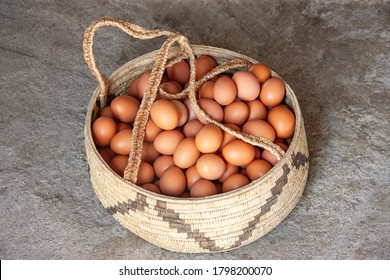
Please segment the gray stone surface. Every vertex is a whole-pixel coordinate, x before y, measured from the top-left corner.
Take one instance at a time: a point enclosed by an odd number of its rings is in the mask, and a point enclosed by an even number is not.
[[[390,259],[390,210],[389,180],[390,94],[390,3],[386,1],[130,1],[121,0],[77,1],[24,1],[2,0],[0,4],[0,156],[0,259]],[[309,179],[303,197],[289,217],[267,235],[250,245],[229,252],[210,254],[182,254],[161,249],[144,241],[120,226],[103,208],[94,193],[88,175],[84,149],[83,128],[87,104],[97,84],[83,61],[82,40],[84,29],[94,20],[102,16],[119,18],[150,28],[161,28],[182,32],[194,43],[226,48],[252,57],[266,63],[286,80],[297,94],[304,116],[311,155]],[[158,39],[146,42],[137,41],[112,28],[106,28],[96,36],[95,49],[99,65],[107,75],[132,58],[158,48],[163,41]]]

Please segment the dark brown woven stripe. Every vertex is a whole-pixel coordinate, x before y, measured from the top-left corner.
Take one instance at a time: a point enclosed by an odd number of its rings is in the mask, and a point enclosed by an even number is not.
[[[118,203],[120,204],[113,206],[105,208],[113,215],[118,212],[122,214],[126,214],[130,211],[144,211],[146,199],[146,196],[142,194],[138,193],[137,195],[137,199],[136,200],[132,200],[130,199],[126,202]]]
[[[294,168],[300,169],[300,167],[304,166],[309,161],[308,156],[300,152],[296,152],[298,153],[293,153],[292,158],[293,164],[292,162]]]

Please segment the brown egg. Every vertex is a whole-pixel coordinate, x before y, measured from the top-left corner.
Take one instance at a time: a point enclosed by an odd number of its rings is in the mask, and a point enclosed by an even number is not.
[[[174,152],[173,157],[174,164],[179,167],[183,169],[189,168],[190,167],[195,164],[198,159],[200,155],[200,152],[195,144],[195,139],[193,138],[185,138],[178,144]]]
[[[157,126],[151,118],[149,118],[147,124],[146,124],[144,140],[148,142],[153,142],[155,138],[162,130],[161,128]]]
[[[204,179],[200,179],[193,185],[190,191],[190,196],[193,197],[202,197],[214,195],[218,193],[216,185],[212,182],[208,180]]]
[[[238,71],[234,73],[232,78],[237,88],[237,97],[244,101],[249,101],[254,100],[259,96],[260,90],[260,84],[256,77],[251,73],[247,71]]]
[[[167,130],[159,133],[156,137],[153,143],[156,150],[160,153],[166,155],[173,155],[176,148],[179,143],[185,138],[183,134],[180,131],[176,130]]]
[[[132,130],[130,129],[125,129],[116,133],[112,138],[110,142],[110,146],[112,150],[113,151],[117,154],[122,155],[129,155],[131,151]]]
[[[271,125],[267,122],[263,120],[259,120],[255,119],[256,120],[251,120],[244,124],[242,131],[243,132],[257,136],[263,137],[271,141],[272,143],[275,139],[276,135],[275,131]]]
[[[242,174],[234,174],[230,176],[224,181],[224,182],[222,186],[222,192],[228,192],[242,187],[250,183],[249,179],[244,175]]]
[[[178,82],[172,81],[167,81],[169,82],[162,83],[160,86],[164,91],[170,94],[177,94],[181,92],[182,91],[182,87],[181,86]]]
[[[136,183],[137,185],[141,185],[152,182],[155,176],[155,173],[153,168],[151,164],[147,162],[143,161],[142,160],[140,165]]]
[[[249,69],[249,73],[250,72],[257,78],[261,85],[262,84],[266,81],[266,80],[270,78],[271,74],[271,72],[268,66],[264,64],[263,64],[260,63],[252,65]]]
[[[177,82],[181,84],[186,84],[188,80],[189,82],[190,74],[190,67],[188,63],[183,60],[167,68],[167,74],[169,79]]]
[[[269,162],[272,166],[276,165],[276,164],[278,161],[275,155],[274,155],[268,150],[263,150],[262,155],[261,153],[261,158]],[[284,143],[276,142],[278,143],[274,143],[277,145],[281,148],[286,152],[288,148]]]
[[[179,123],[180,118],[180,114],[175,105],[175,104],[170,101],[163,99],[159,99],[161,100],[156,100],[152,105],[150,113],[150,116],[155,124],[159,127],[164,130],[171,130],[177,127]]]
[[[213,96],[215,101],[221,105],[225,106],[231,104],[235,99],[237,95],[237,89],[235,84],[232,79],[228,76],[221,76],[215,83],[213,89]]]
[[[239,166],[243,166],[248,164],[253,161],[253,160],[255,156],[255,148],[251,145],[239,139],[234,139],[236,140],[233,140],[227,144],[225,146],[222,150],[222,154],[224,159],[229,163],[233,165]]]
[[[273,127],[276,132],[277,137],[283,138],[287,138],[291,137],[294,133],[295,127],[295,117],[291,110],[286,106],[280,105],[275,107],[274,107],[269,110],[267,118],[268,123]]]
[[[140,99],[142,99],[146,90],[150,76],[151,76],[151,71],[145,71],[138,79],[137,87],[138,97]]]
[[[98,151],[100,155],[106,163],[109,163],[112,158],[116,155],[110,148],[111,147],[106,147],[102,148],[98,148]]]
[[[161,192],[158,186],[152,183],[145,183],[147,184],[143,184],[141,187],[149,191],[159,194],[161,194]]]
[[[200,99],[198,102],[199,106],[212,118],[217,121],[220,122],[223,120],[224,116],[223,110],[221,106],[215,101],[210,99]],[[204,124],[208,124],[208,122],[204,118],[199,115],[195,113],[199,121]]]
[[[160,189],[162,193],[163,194],[171,196],[177,196],[175,197],[181,196],[181,195],[184,191],[186,188],[186,178],[182,170],[179,168],[175,166],[171,166],[164,171],[160,179],[159,184]]]
[[[109,145],[112,137],[115,135],[116,131],[116,125],[115,121],[111,118],[103,116],[98,118],[93,122],[92,127],[92,134],[95,144],[101,147],[105,147]]]
[[[118,122],[117,125],[117,131],[120,131],[126,129],[132,129],[132,126],[127,123],[122,122]]]
[[[104,108],[100,110],[99,115],[101,117],[103,116],[108,117],[114,119],[114,121],[117,121],[117,119],[114,115],[111,109],[111,106],[108,106],[104,107]]]
[[[196,59],[196,80],[198,80],[203,76],[209,72],[217,66],[217,63],[215,59],[210,56],[206,55],[202,55],[197,58]]]
[[[236,137],[227,132],[223,131],[223,140],[221,145],[219,149],[219,151],[222,151],[223,147],[228,143],[235,139],[237,139]],[[235,124],[228,124],[230,123],[224,125],[236,131],[238,131],[240,132],[241,130],[239,126]]]
[[[242,125],[247,121],[249,114],[249,109],[247,105],[243,102],[239,101],[235,101],[224,108],[224,117],[223,122],[226,123],[230,123],[238,125]]]
[[[138,98],[138,83],[139,79],[137,77],[136,79],[132,81],[129,87],[128,91],[128,95],[133,97]]]
[[[193,165],[185,171],[185,173],[187,181],[187,189],[190,190],[193,185],[199,180],[201,179],[200,175],[197,173],[196,169],[196,165]]]
[[[195,143],[198,150],[203,153],[212,153],[217,151],[221,145],[223,138],[223,134],[219,127],[213,124],[207,124],[199,131],[195,138]]]
[[[269,107],[273,107],[281,103],[284,98],[285,94],[285,87],[284,82],[280,79],[276,77],[272,77],[267,80],[263,85],[261,89],[260,95],[260,99],[264,105],[268,106]]]
[[[203,154],[205,155],[201,155],[196,163],[196,169],[198,173],[202,178],[210,180],[215,180],[222,176],[224,173],[226,169],[226,165],[223,159],[217,155],[215,154]]]
[[[214,85],[215,83],[211,81],[207,81],[199,88],[198,93],[198,98],[201,99],[214,99],[213,95],[213,91]]]
[[[190,196],[190,192],[187,190],[186,190],[182,193],[181,197],[184,198],[189,198]]]
[[[131,96],[125,95],[121,95],[123,96],[118,96],[113,99],[110,106],[113,113],[119,121],[130,123],[134,121],[140,105],[138,100]]]
[[[182,102],[178,100],[172,100],[171,102],[175,105],[179,113],[179,121],[178,125],[179,127],[184,125],[187,122],[188,118],[188,111],[186,105]]]
[[[166,169],[172,166],[174,166],[173,156],[167,155],[162,155],[158,157],[157,157],[154,162],[153,165],[155,172],[155,173],[158,177],[162,177],[161,176]]]
[[[248,120],[260,119],[261,120],[266,120],[267,116],[267,109],[265,105],[259,100],[253,100],[246,103],[249,109],[249,113]]]
[[[124,175],[124,171],[128,163],[128,161],[129,157],[124,155],[116,155],[118,156],[114,156],[109,163],[109,165],[113,171],[123,178]]]
[[[248,164],[248,165],[246,169],[246,173],[250,180],[252,181],[262,177],[263,176],[272,168],[272,165],[268,162],[262,159],[257,159]]]
[[[150,163],[154,163],[153,162],[156,158],[160,156],[160,154],[154,147],[153,143],[149,142],[145,142],[143,143],[142,154],[142,160]]]
[[[183,128],[183,132],[186,137],[195,137],[197,134],[204,126],[199,120],[195,119],[193,120],[191,120],[186,123]]]
[[[222,192],[222,183],[218,182],[215,182],[215,183],[217,190],[217,194],[223,193]]]
[[[224,174],[219,178],[218,177],[218,181],[222,183],[230,176],[234,174],[238,173],[239,169],[238,166],[233,165],[229,163],[226,163],[226,169]]]

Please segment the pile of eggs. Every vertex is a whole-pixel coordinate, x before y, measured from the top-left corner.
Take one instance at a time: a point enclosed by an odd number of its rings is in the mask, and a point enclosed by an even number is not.
[[[188,98],[181,100],[167,100],[158,96],[152,105],[146,128],[142,153],[142,159],[136,184],[145,189],[160,194],[177,197],[203,197],[226,192],[242,187],[263,176],[277,163],[276,157],[269,151],[249,144],[223,131],[217,126],[208,122],[192,109]],[[272,77],[270,69],[264,64],[255,64],[247,70],[240,70],[233,73],[220,75],[204,83],[197,91],[198,105],[215,120],[235,130],[266,138],[276,144],[285,151],[287,150],[295,129],[295,117],[290,107],[284,103],[285,93],[285,82],[277,77]],[[149,70],[130,83],[128,94],[114,97],[109,105],[100,110],[98,117],[92,124],[92,135],[98,151],[114,172],[123,177],[124,170],[127,165],[131,149],[132,127],[150,76]],[[188,84],[190,69],[187,61],[183,60],[166,69],[160,88],[171,94],[180,93]],[[216,60],[210,56],[203,55],[196,58],[196,70],[197,80],[217,66]]]

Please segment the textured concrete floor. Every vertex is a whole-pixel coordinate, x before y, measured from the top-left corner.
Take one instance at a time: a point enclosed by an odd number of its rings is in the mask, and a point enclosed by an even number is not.
[[[97,1],[24,1],[2,0],[0,4],[0,156],[0,259],[390,259],[390,154],[389,150],[390,136],[390,2],[383,1],[160,1],[101,0]],[[102,16],[119,18],[150,28],[162,28],[182,32],[195,44],[204,44],[233,50],[266,63],[286,80],[298,96],[305,121],[311,155],[309,179],[303,197],[291,214],[272,232],[250,245],[229,252],[210,254],[182,254],[161,249],[144,241],[120,226],[103,208],[94,193],[88,175],[84,149],[83,128],[87,104],[97,83],[84,63],[82,51],[82,38],[84,30],[91,22]],[[134,40],[117,30],[106,28],[96,38],[95,49],[99,64],[105,73],[110,73],[132,58],[160,47],[162,40],[143,42]]]

